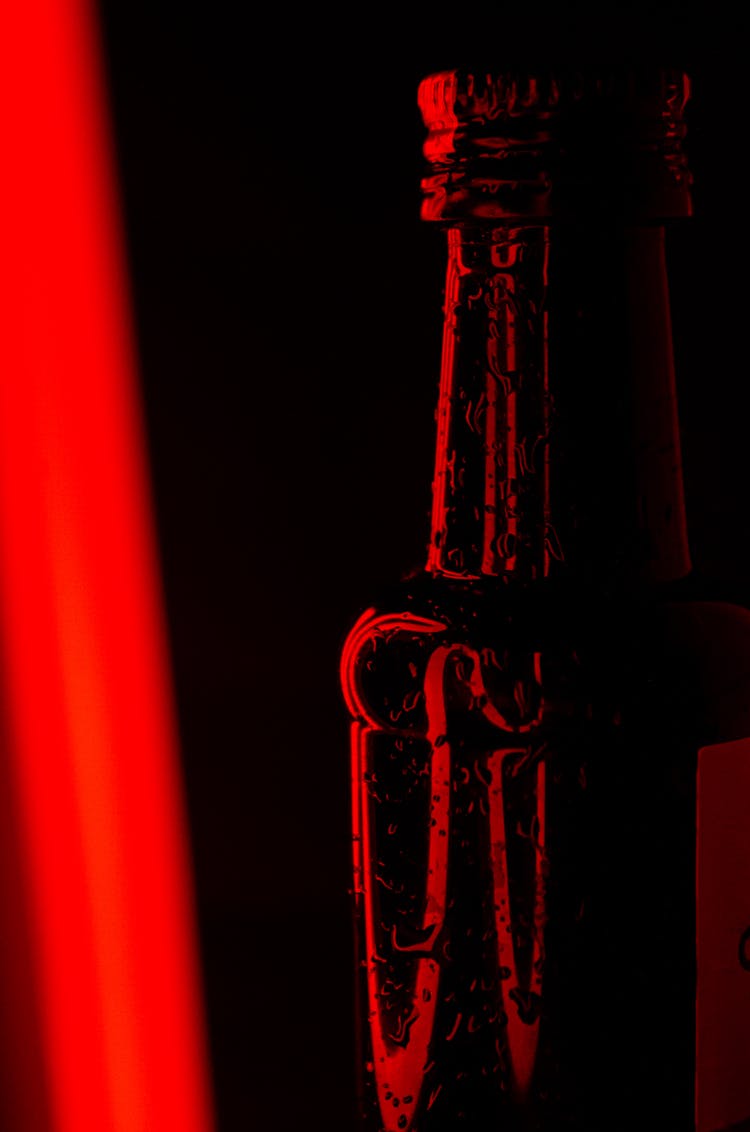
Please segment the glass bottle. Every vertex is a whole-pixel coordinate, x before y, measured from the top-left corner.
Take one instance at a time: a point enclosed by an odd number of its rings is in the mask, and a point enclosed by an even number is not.
[[[682,479],[665,256],[665,229],[690,213],[690,180],[682,148],[688,81],[681,73],[621,71],[536,74],[445,72],[423,80],[418,97],[427,129],[423,216],[447,229],[448,257],[431,533],[426,568],[385,591],[350,630],[342,656],[342,688],[352,719],[352,791],[361,1127],[368,1132],[623,1132],[639,1121],[666,1132],[716,1132],[750,1116],[750,613],[715,597],[691,571]]]

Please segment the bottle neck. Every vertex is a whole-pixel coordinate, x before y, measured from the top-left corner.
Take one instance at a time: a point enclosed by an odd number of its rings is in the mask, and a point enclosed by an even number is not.
[[[448,230],[448,264],[429,571],[453,577],[510,576],[526,581],[552,576],[663,582],[686,575],[690,569],[680,455],[663,229],[565,225],[496,228],[477,224]]]

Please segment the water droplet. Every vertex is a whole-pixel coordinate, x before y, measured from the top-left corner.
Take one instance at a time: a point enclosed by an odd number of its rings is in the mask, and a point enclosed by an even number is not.
[[[442,1085],[438,1084],[435,1089],[431,1092],[427,1102],[426,1109],[429,1110],[433,1105],[442,1089]]]
[[[403,708],[405,712],[413,711],[422,695],[421,689],[416,689],[405,696],[403,700]]]
[[[510,990],[509,995],[510,999],[515,1003],[518,1013],[519,1019],[526,1024],[531,1024],[535,1022],[539,1016],[542,1002],[541,998],[536,992],[530,991],[523,991],[520,987],[515,987]]]

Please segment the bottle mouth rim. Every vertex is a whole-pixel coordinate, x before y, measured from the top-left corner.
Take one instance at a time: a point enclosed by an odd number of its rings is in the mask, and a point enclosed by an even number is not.
[[[492,72],[462,68],[433,73],[422,79],[418,88],[418,101],[426,129],[439,129],[447,124],[511,123],[530,118],[556,120],[569,117],[584,108],[589,114],[598,108],[604,114],[619,113],[633,123],[668,119],[667,127],[680,121],[690,94],[690,79],[686,72],[677,68],[652,67],[566,68],[555,67],[530,70],[508,69]]]

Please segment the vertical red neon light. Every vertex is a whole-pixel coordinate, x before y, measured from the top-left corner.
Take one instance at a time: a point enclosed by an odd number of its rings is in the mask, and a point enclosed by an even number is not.
[[[33,1037],[39,1055],[15,1055],[24,1071],[3,1103],[13,1119],[12,1132],[40,1132],[39,1110],[29,1094],[46,1094],[45,1132],[211,1132],[212,1120],[183,803],[128,300],[95,14],[84,0],[25,0],[1,6],[0,29],[0,614],[1,672],[0,785],[12,793],[6,808],[15,817],[15,849],[3,832],[0,898],[16,893],[20,907],[0,908],[0,928],[12,927],[17,956],[23,951],[23,930],[12,926],[28,915],[29,974],[16,991],[3,993],[16,1012],[0,1019],[0,1054]],[[0,982],[12,985],[17,971],[4,970]]]

